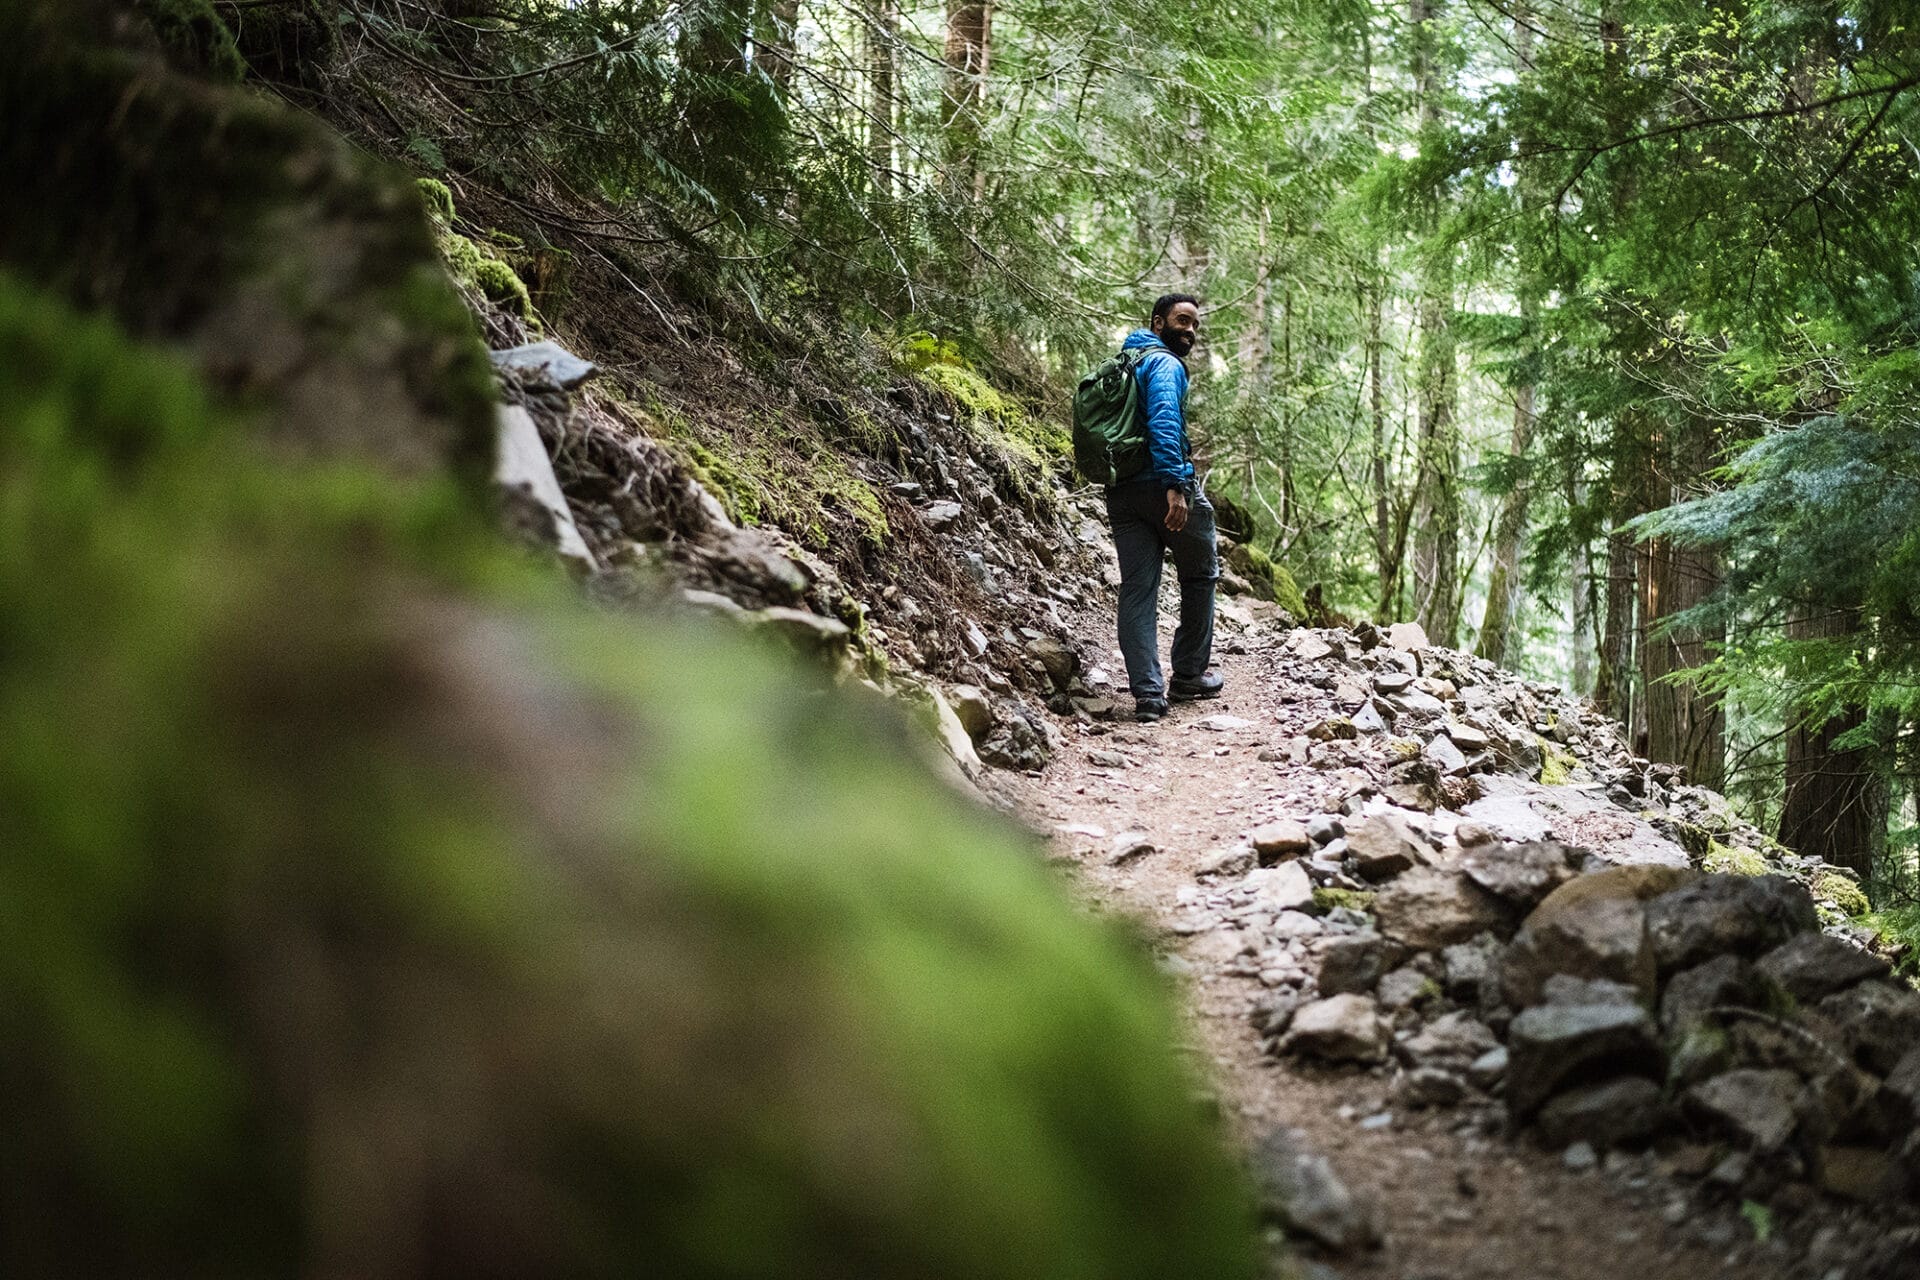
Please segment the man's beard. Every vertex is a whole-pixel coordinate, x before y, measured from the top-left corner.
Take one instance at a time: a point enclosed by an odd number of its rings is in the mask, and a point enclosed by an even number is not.
[[[1175,334],[1168,337],[1167,344],[1177,356],[1184,357],[1190,353],[1196,341],[1195,335]]]

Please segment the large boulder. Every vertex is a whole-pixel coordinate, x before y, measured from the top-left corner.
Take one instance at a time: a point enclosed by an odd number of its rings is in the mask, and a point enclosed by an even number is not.
[[[1539,1002],[1546,981],[1555,974],[1620,982],[1635,988],[1643,1001],[1651,1005],[1656,995],[1657,972],[1644,901],[1681,884],[1691,873],[1661,867],[1633,866],[1610,868],[1572,880],[1554,891],[1529,914],[1503,956],[1501,972],[1503,994],[1519,1008]]]
[[[1529,911],[1555,890],[1577,875],[1583,856],[1579,851],[1554,842],[1508,844],[1496,840],[1476,844],[1466,850],[1459,863],[1461,871],[1483,888],[1512,903],[1521,910]]]
[[[1630,1075],[1656,1080],[1663,1077],[1666,1057],[1648,1011],[1635,1004],[1600,1005],[1546,1005],[1526,1010],[1513,1020],[1508,1033],[1507,1100],[1516,1117],[1529,1117],[1557,1092],[1583,1083]]]
[[[1920,994],[1909,987],[1894,982],[1869,980],[1825,998],[1817,1007],[1819,1014],[1836,1026],[1844,1044],[1862,1067],[1883,1075],[1892,1071],[1920,1040]]]
[[[1661,996],[1660,1022],[1669,1035],[1685,1035],[1695,1026],[1710,1019],[1713,1010],[1732,1008],[1753,1009],[1764,1007],[1768,999],[1767,989],[1747,962],[1734,955],[1723,955],[1671,976]]]
[[[1800,933],[1818,930],[1818,920],[1810,895],[1801,883],[1779,875],[1752,876],[1721,874],[1705,876],[1654,900],[1648,907],[1648,929],[1662,974],[1697,965],[1723,952],[1754,958]]]
[[[1377,895],[1373,905],[1379,929],[1385,936],[1420,950],[1435,950],[1470,940],[1489,930],[1503,936],[1513,928],[1515,914],[1510,906],[1458,872],[1434,867],[1422,867],[1397,879]]]
[[[1582,1140],[1600,1149],[1641,1144],[1658,1135],[1671,1120],[1661,1086],[1646,1077],[1629,1076],[1571,1089],[1554,1097],[1542,1107],[1535,1120],[1537,1130],[1547,1144],[1563,1147]]]
[[[1803,1083],[1795,1073],[1781,1069],[1737,1069],[1690,1087],[1683,1096],[1684,1109],[1696,1120],[1748,1150],[1764,1153],[1780,1150],[1792,1136],[1809,1104]]]
[[[1884,976],[1888,971],[1887,962],[1854,944],[1817,931],[1799,934],[1763,956],[1755,966],[1759,976],[1772,982],[1799,1002],[1812,1003],[1867,978]]]

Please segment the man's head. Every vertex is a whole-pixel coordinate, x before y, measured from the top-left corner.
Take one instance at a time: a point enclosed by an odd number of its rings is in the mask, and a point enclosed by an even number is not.
[[[1182,293],[1168,293],[1157,299],[1152,310],[1150,329],[1176,356],[1184,359],[1191,351],[1197,339],[1199,323],[1198,301],[1193,295]]]

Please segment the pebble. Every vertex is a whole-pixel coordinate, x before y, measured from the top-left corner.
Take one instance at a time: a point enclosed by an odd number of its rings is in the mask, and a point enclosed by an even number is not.
[[[1598,1163],[1598,1156],[1591,1144],[1583,1141],[1570,1145],[1563,1154],[1562,1163],[1569,1171],[1584,1172],[1594,1169]]]

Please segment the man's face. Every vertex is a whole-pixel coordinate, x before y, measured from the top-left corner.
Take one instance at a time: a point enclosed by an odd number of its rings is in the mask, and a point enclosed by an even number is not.
[[[1194,304],[1182,302],[1174,305],[1164,317],[1152,321],[1152,330],[1177,357],[1184,358],[1189,354],[1198,337],[1199,319],[1197,308]]]

